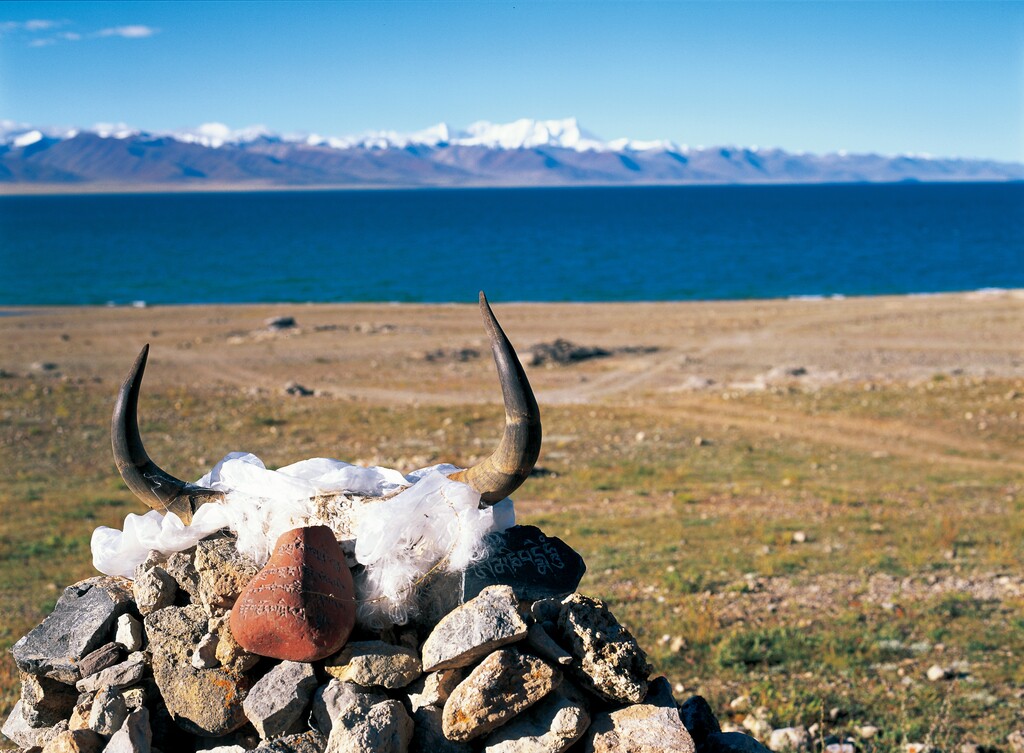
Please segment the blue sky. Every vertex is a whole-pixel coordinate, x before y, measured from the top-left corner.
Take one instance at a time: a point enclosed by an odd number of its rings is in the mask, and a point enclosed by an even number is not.
[[[604,138],[672,139],[693,146],[723,144],[777,146],[791,150],[914,153],[1024,161],[1024,3],[769,3],[631,2],[382,2],[374,3],[252,2],[0,2],[0,118],[37,124],[81,126],[120,122],[156,131],[218,121],[236,128],[260,123],[276,131],[312,131],[326,135],[345,135],[373,129],[417,130],[442,120],[461,127],[477,120],[578,117],[582,125]]]

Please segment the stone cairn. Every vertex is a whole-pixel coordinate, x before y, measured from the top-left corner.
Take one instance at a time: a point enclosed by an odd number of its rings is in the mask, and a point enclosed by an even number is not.
[[[218,533],[186,551],[165,556],[154,552],[136,571],[134,580],[113,576],[96,576],[66,588],[51,614],[11,649],[22,676],[21,698],[1,728],[24,751],[99,753],[206,751],[210,753],[406,753],[561,753],[765,751],[754,739],[738,733],[723,733],[703,698],[694,697],[678,707],[666,678],[649,679],[651,669],[643,650],[601,601],[574,592],[586,568],[581,558],[563,542],[527,525],[489,536],[489,556],[445,586],[460,603],[438,619],[421,617],[410,624],[377,632],[357,628],[338,652],[316,661],[277,660],[245,650],[232,630],[232,610],[276,562],[263,569],[236,551],[232,537]],[[276,653],[305,649],[311,629],[289,624]],[[308,543],[302,567],[309,570],[319,550]],[[260,620],[281,621],[281,614],[252,610]]]
[[[602,602],[575,592],[586,569],[582,557],[563,542],[527,525],[487,534],[484,557],[455,572],[434,568],[414,585],[417,608],[406,623],[376,629],[358,623],[353,575],[360,568],[341,547],[346,532],[334,526],[310,525],[282,533],[263,568],[238,550],[234,536],[219,530],[183,552],[150,552],[132,577],[96,576],[66,588],[51,615],[14,645],[11,652],[21,674],[21,696],[1,731],[24,750],[46,753],[241,753],[563,753],[709,753],[766,751],[750,736],[722,731],[703,698],[695,697],[678,707],[666,678],[653,678],[645,652]],[[540,450],[540,426],[536,403],[519,361],[481,293],[481,305],[503,387],[507,426],[501,444],[491,457],[448,478],[473,488],[485,506],[501,502],[528,477]],[[120,391],[112,423],[114,460],[129,489],[154,510],[174,512],[187,525],[201,505],[222,501],[225,493],[180,482],[149,459],[138,431],[136,407],[148,349],[144,348]]]

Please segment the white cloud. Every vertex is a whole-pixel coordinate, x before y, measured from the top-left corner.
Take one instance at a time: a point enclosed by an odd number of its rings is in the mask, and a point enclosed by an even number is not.
[[[96,32],[96,36],[105,37],[116,36],[126,38],[142,38],[149,37],[157,33],[158,29],[144,25],[127,25],[108,28]]]
[[[64,22],[46,19],[31,19],[23,23],[23,28],[28,31],[39,31],[53,28],[62,24]]]
[[[54,38],[38,38],[30,41],[29,44],[30,47],[41,47],[48,46],[54,44],[57,40]]]

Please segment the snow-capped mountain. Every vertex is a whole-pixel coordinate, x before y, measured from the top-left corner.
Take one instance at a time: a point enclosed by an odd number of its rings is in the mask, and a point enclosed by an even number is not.
[[[99,124],[89,129],[40,127],[6,120],[0,121],[0,183],[12,191],[25,184],[93,184],[116,187],[176,185],[181,186],[408,186],[700,184],[1024,180],[1024,165],[975,160],[935,159],[926,156],[828,155],[793,154],[779,149],[721,147],[691,149],[670,141],[604,140],[580,126],[575,117],[561,120],[520,120],[502,125],[480,121],[460,130],[443,123],[412,133],[380,131],[351,136],[327,136],[311,133],[276,134],[261,125],[237,129],[215,122],[177,131],[147,132],[121,124]]]

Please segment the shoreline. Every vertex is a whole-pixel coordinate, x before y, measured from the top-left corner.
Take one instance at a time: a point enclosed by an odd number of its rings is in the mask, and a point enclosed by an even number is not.
[[[710,390],[758,391],[786,385],[812,389],[828,385],[921,380],[958,375],[1015,379],[1024,377],[1024,356],[1020,349],[1020,322],[1024,320],[1024,289],[898,296],[630,303],[508,303],[492,295],[490,304],[535,382],[538,397],[553,403],[619,401],[650,403],[674,394]],[[170,306],[6,307],[0,310],[0,341],[5,347],[4,372],[11,375],[116,382],[144,343],[151,343],[153,367],[147,375],[147,384],[207,389],[278,391],[293,380],[319,395],[395,404],[494,400],[489,348],[476,303],[195,304]],[[607,352],[604,357],[583,358],[559,367],[535,361],[534,350],[561,342]],[[294,327],[273,329],[266,322],[281,315],[294,318]]]
[[[775,180],[730,182],[616,182],[556,183],[546,184],[510,182],[470,182],[454,184],[338,184],[294,185],[258,182],[244,183],[177,184],[173,183],[101,183],[61,184],[49,183],[23,184],[0,184],[0,197],[164,194],[338,192],[497,190],[546,190],[620,188],[707,188],[831,186],[873,186],[986,185],[1019,185],[1024,183],[1022,179],[1005,179],[1001,180],[950,178],[951,179],[875,181],[804,181]]]

